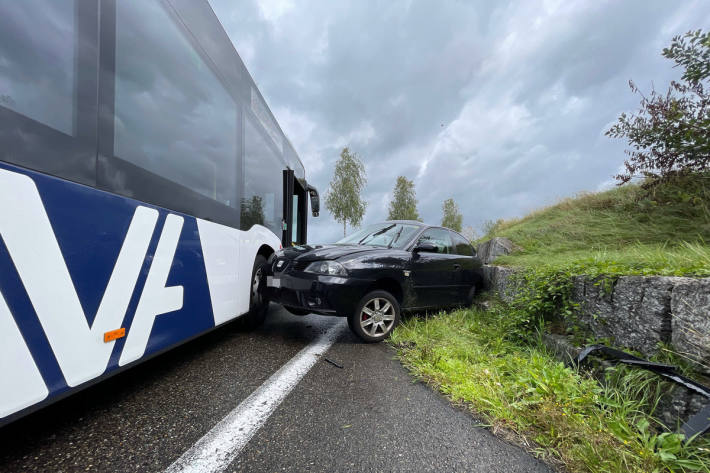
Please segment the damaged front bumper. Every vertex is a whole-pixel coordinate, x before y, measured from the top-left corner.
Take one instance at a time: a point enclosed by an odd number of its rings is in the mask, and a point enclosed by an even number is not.
[[[372,281],[347,277],[333,276],[288,270],[277,272],[269,270],[266,275],[266,296],[271,301],[293,309],[324,315],[347,316],[353,311]]]

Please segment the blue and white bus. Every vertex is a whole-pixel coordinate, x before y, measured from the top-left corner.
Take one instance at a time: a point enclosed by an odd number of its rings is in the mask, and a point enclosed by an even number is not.
[[[258,325],[268,304],[260,296],[259,266],[280,247],[306,241],[309,195],[313,214],[318,215],[317,191],[306,183],[304,169],[206,0],[0,0],[0,425],[239,317],[245,325]]]

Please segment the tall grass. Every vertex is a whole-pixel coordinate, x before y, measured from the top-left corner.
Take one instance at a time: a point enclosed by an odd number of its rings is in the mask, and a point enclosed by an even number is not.
[[[710,173],[678,177],[654,186],[628,185],[600,193],[575,196],[521,218],[490,224],[484,240],[495,236],[509,237],[520,249],[496,262],[526,267],[524,283],[531,291],[523,292],[510,307],[495,303],[492,310],[466,309],[425,319],[412,318],[396,329],[391,338],[406,366],[454,400],[466,404],[485,417],[493,429],[511,433],[536,454],[570,471],[612,472],[699,471],[710,472],[710,439],[700,437],[686,444],[680,435],[666,430],[653,416],[662,394],[670,385],[649,373],[621,366],[607,370],[603,383],[556,361],[543,345],[540,326],[537,337],[533,328],[556,315],[571,316],[570,283],[572,274],[605,275],[646,274],[710,276]],[[680,355],[665,348],[660,356],[678,360]]]
[[[490,226],[486,239],[496,236],[507,236],[521,249],[499,261],[504,264],[527,266],[540,264],[565,265],[574,262],[585,263],[601,267],[614,267],[621,272],[678,275],[682,274],[706,276],[710,274],[710,198],[710,173],[678,178],[649,189],[636,185],[629,185],[596,194],[582,194],[574,198],[568,198],[554,205],[534,212],[522,218],[498,222]]]
[[[528,345],[509,338],[511,323],[503,309],[489,311],[474,309],[461,310],[424,319],[412,318],[396,329],[391,339],[406,366],[418,376],[436,386],[453,400],[467,405],[484,417],[494,430],[512,435],[539,457],[572,471],[614,472],[693,471],[710,471],[710,441],[699,438],[686,446],[679,435],[665,431],[651,415],[665,386],[649,373],[622,367],[611,369],[602,385],[588,375],[576,371],[555,360],[539,340],[532,336]]]

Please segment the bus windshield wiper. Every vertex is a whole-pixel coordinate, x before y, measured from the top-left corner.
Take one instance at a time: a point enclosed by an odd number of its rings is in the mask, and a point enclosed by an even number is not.
[[[403,230],[404,226],[401,226],[396,235],[392,240],[387,246],[388,249],[392,247],[393,244],[397,241],[401,234]]]
[[[365,240],[369,238],[373,238],[389,230],[395,226],[396,226],[396,224],[392,224],[372,234],[367,235],[362,239],[358,242],[358,244],[362,244]]]

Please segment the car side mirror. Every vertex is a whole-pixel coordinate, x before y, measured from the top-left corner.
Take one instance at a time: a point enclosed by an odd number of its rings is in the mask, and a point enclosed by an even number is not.
[[[318,217],[320,209],[320,203],[319,194],[316,188],[310,185],[307,185],[307,191],[310,197],[312,214],[314,217]]]
[[[435,253],[438,252],[438,247],[431,243],[423,242],[419,242],[413,249],[414,254],[415,253],[424,252],[431,252]]]

